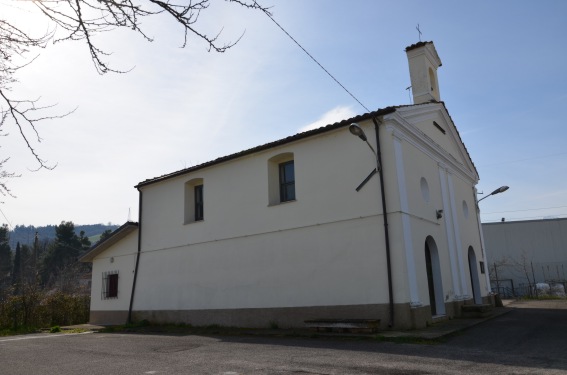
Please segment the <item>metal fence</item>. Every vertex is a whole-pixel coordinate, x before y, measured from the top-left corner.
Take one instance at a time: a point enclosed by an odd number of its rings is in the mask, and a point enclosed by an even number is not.
[[[518,285],[514,285],[513,280],[509,279],[502,280],[491,280],[491,285],[493,292],[498,293],[503,298],[517,298],[526,297],[537,298],[546,295],[565,296],[564,293],[567,289],[567,280],[545,280],[545,284],[548,284],[550,287],[549,291],[537,287],[537,284],[531,284],[521,283]],[[554,287],[558,285],[562,285],[563,295],[558,294],[554,291]]]

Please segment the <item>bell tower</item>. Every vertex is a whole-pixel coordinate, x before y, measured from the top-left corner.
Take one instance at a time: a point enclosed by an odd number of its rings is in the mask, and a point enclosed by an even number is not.
[[[437,74],[437,70],[442,64],[432,41],[429,41],[417,43],[405,48],[408,60],[414,105],[433,101],[440,101],[440,97]]]

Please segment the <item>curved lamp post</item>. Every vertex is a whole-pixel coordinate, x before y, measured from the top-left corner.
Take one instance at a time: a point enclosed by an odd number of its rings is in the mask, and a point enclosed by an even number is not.
[[[357,124],[356,123],[352,123],[349,127],[349,129],[350,133],[358,137],[363,141],[366,143],[373,153],[376,159],[377,167],[377,171],[380,171],[381,167],[378,157],[377,153],[370,143],[368,142],[367,137],[365,133],[361,127]]]
[[[393,327],[394,325],[394,307],[393,290],[392,273],[390,249],[389,234],[387,216],[384,181],[381,166],[381,157],[379,133],[379,124],[378,120],[374,118],[373,121],[375,127],[376,143],[376,151],[368,141],[366,135],[361,127],[355,123],[349,124],[349,132],[359,138],[366,143],[371,150],[375,157],[376,163],[376,168],[369,175],[356,189],[357,193],[374,174],[378,173],[379,175],[382,210],[384,225],[384,236],[386,252],[387,273],[388,283],[389,313],[389,321],[388,326]]]
[[[510,188],[507,186],[502,186],[492,192],[488,195],[484,197],[477,201],[477,203],[493,195],[497,194],[502,193],[508,190]]]
[[[487,266],[488,264],[487,259],[484,242],[484,238],[480,218],[480,208],[478,204],[480,201],[494,195],[507,191],[510,188],[507,186],[501,186],[486,196],[477,201],[477,220],[478,226],[481,242],[481,249],[484,261]],[[488,287],[488,291],[492,293],[490,285],[490,279],[489,274],[487,271],[485,274],[486,278],[486,282]],[[499,292],[500,285],[498,275],[496,275],[496,279],[497,293]]]

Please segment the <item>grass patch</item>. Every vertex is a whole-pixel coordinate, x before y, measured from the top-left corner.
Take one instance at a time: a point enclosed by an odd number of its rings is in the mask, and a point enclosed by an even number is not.
[[[0,329],[0,337],[10,336],[26,334],[34,333],[38,333],[39,332],[37,328],[33,327],[20,326],[16,330],[12,329]]]
[[[89,332],[89,330],[81,328],[75,328],[73,329],[68,329],[62,330],[62,333],[67,334],[73,334]]]

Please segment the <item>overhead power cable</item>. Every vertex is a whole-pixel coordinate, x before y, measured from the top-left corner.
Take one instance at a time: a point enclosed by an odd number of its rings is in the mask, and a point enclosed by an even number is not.
[[[567,154],[567,152],[561,152],[559,153],[550,154],[544,155],[534,156],[527,158],[512,160],[498,162],[494,163],[479,165],[479,167],[483,167],[499,165],[504,164],[516,163],[535,160],[536,159],[551,158],[549,157],[561,156]]]
[[[370,110],[359,100],[342,84],[325,68],[295,39],[279,24],[267,10],[260,7],[255,0],[254,2],[264,13],[299,47],[325,72],[346,92],[357,102],[367,111],[370,112]]]
[[[6,221],[8,225],[10,230],[13,230],[13,227],[11,223],[6,216],[2,210],[0,208],[0,212]]]
[[[518,217],[507,217],[505,218],[505,222],[521,221],[526,220],[539,220],[560,219],[567,218],[567,214],[559,214],[557,215],[540,215],[536,216]],[[482,224],[489,223],[502,222],[501,219],[484,219],[486,220],[482,220]]]
[[[534,208],[528,209],[514,210],[508,211],[488,212],[482,212],[482,214],[486,215],[491,214],[510,213],[518,212],[533,211],[543,210],[552,209],[567,208],[567,206],[556,206],[554,207]]]

